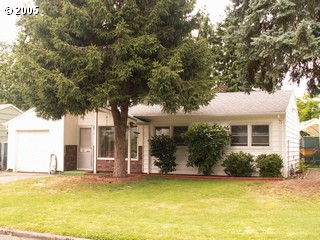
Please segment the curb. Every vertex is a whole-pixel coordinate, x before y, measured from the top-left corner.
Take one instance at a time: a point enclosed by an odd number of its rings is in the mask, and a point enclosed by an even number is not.
[[[40,233],[25,231],[15,230],[3,228],[0,228],[0,235],[7,235],[17,237],[28,238],[32,239],[45,240],[89,240],[91,239],[80,238],[76,238],[68,236],[64,236],[56,235],[52,234]]]

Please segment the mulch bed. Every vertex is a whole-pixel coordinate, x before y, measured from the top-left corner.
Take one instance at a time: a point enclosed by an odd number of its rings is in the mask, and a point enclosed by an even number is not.
[[[218,176],[208,176],[198,175],[176,174],[158,174],[154,173],[150,174],[129,174],[124,178],[115,178],[111,175],[113,174],[105,173],[101,173],[95,174],[91,173],[87,173],[81,176],[83,182],[110,182],[108,183],[116,182],[131,181],[140,180],[149,177],[171,178],[172,179],[182,179],[205,180],[244,180],[249,181],[247,180],[260,181],[280,181],[284,179],[282,178],[273,178],[251,177],[240,177]]]

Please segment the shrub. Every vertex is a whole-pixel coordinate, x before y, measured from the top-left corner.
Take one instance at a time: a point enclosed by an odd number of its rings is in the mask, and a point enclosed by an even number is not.
[[[256,160],[257,166],[258,169],[259,167],[260,176],[265,177],[282,177],[281,170],[283,167],[283,160],[280,155],[276,154],[262,154],[258,156]]]
[[[248,153],[245,153],[241,151],[242,152],[236,153],[232,153],[228,155],[222,164],[225,168],[224,170],[226,174],[230,176],[241,177],[248,177],[253,175],[251,174],[255,171],[254,162],[254,156]]]
[[[161,135],[153,137],[149,140],[151,151],[151,155],[157,158],[154,162],[154,165],[160,168],[160,173],[164,173],[167,174],[167,173],[175,171],[177,165],[175,161],[176,160],[175,153],[177,148],[176,145],[171,137],[166,135]]]
[[[230,134],[227,127],[224,127],[217,124],[211,125],[206,123],[202,123],[191,126],[183,135],[183,136],[188,147],[189,156],[188,154],[187,166],[198,167],[199,172],[201,172],[205,175],[210,175],[212,171],[211,169],[222,156],[223,156],[225,148],[229,142],[230,138]]]
[[[297,172],[300,173],[304,173],[307,169],[307,165],[306,167],[305,163],[303,159],[299,159],[299,163]]]

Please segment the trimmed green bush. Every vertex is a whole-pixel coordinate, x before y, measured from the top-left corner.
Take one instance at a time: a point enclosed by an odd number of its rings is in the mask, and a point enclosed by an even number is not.
[[[226,168],[224,170],[227,175],[237,177],[248,177],[252,176],[253,172],[255,171],[254,162],[254,156],[249,153],[245,153],[241,151],[238,153],[232,153],[227,156],[221,165]]]
[[[148,141],[150,142],[151,156],[153,156],[158,159],[154,160],[154,165],[160,168],[160,173],[164,173],[166,174],[170,172],[176,171],[176,167],[178,164],[177,165],[175,161],[176,159],[175,154],[177,149],[176,145],[171,137],[166,135],[160,135],[158,136],[153,137]]]
[[[256,161],[257,165],[256,165],[258,169],[259,167],[260,176],[263,177],[282,177],[281,170],[283,167],[283,160],[280,155],[276,154],[260,154],[259,156],[258,154]]]
[[[225,148],[228,144],[230,140],[230,133],[227,127],[224,127],[217,124],[211,125],[204,123],[193,125],[183,134],[183,136],[188,147],[189,156],[188,154],[187,166],[198,167],[199,172],[203,173],[205,175],[210,175],[212,171],[212,167],[215,165],[218,160],[222,158]]]

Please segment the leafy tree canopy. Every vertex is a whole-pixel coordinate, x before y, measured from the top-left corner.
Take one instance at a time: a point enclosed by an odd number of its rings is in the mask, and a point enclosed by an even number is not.
[[[232,44],[236,40],[235,51],[236,58],[233,62],[233,66],[237,70],[238,80],[245,83],[246,90],[250,90],[254,87],[259,87],[270,92],[278,88],[282,85],[283,80],[288,72],[292,81],[299,84],[302,77],[308,78],[308,88],[311,94],[318,94],[320,90],[320,7],[319,0],[232,0],[233,5],[230,8],[227,18],[228,24],[224,38]]]
[[[16,56],[21,69],[20,73],[28,99],[37,109],[42,117],[57,119],[67,113],[82,114],[97,107],[102,107],[109,103],[119,106],[124,103],[135,104],[143,100],[151,104],[162,104],[165,111],[174,112],[183,107],[185,111],[191,111],[208,102],[213,96],[212,92],[208,91],[211,87],[208,77],[208,59],[210,55],[207,49],[207,42],[203,39],[197,40],[191,37],[190,32],[197,27],[199,15],[191,17],[191,13],[195,2],[181,0],[177,1],[169,0],[156,1],[136,0],[116,0],[112,1],[94,0],[87,1],[75,0],[42,0],[36,2],[42,14],[36,16],[24,16],[19,23],[22,29],[19,43],[15,50]]]
[[[27,102],[36,107],[37,112],[43,117],[57,119],[68,113],[76,115],[81,115],[91,110],[109,105],[112,112],[115,124],[115,168],[118,173],[113,175],[124,176],[125,142],[125,131],[129,107],[140,102],[151,104],[161,104],[165,112],[173,113],[182,108],[187,112],[198,109],[202,105],[207,104],[214,96],[212,91],[213,83],[209,78],[210,72],[210,53],[206,39],[193,37],[190,32],[199,27],[200,14],[192,15],[195,0],[36,0],[40,11],[39,15],[23,16],[19,22],[21,32],[18,44],[14,49],[15,60],[14,69],[15,77],[20,83],[15,85],[22,93]]]
[[[320,99],[318,98],[312,98],[309,94],[305,94],[302,98],[298,98],[297,100],[297,104],[299,116],[301,122],[313,119],[314,118],[319,118],[320,114]]]

